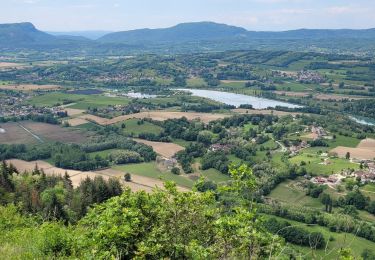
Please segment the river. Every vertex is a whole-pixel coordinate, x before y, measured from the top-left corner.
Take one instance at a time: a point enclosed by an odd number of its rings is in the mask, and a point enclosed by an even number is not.
[[[369,118],[361,117],[349,116],[352,120],[360,124],[365,125],[371,126],[375,126],[375,120]]]
[[[301,106],[285,102],[278,101],[269,99],[246,95],[226,92],[220,91],[207,90],[193,89],[176,89],[179,90],[184,91],[192,93],[193,96],[197,96],[210,99],[216,101],[237,107],[243,104],[251,105],[255,109],[265,109],[269,107],[275,108],[277,106],[292,108],[300,108]]]

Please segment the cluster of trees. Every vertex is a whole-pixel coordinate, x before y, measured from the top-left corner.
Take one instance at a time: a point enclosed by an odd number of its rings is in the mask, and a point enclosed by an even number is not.
[[[277,216],[288,219],[308,224],[316,224],[324,227],[328,227],[330,231],[335,232],[343,232],[352,233],[357,236],[375,242],[375,227],[374,223],[359,220],[347,214],[339,212],[329,213],[318,210],[308,208],[299,206],[282,204],[272,202],[269,204],[258,204],[258,208],[259,212]]]
[[[256,213],[255,205],[249,208],[249,203],[242,194],[253,191],[255,186],[253,176],[250,169],[246,167],[238,167],[230,170],[234,182],[224,187],[216,194],[212,192],[179,192],[174,184],[166,183],[166,189],[155,189],[153,193],[139,192],[133,193],[128,189],[119,196],[110,199],[93,207],[82,219],[70,226],[65,226],[60,222],[53,222],[46,220],[40,222],[31,216],[22,216],[14,206],[0,207],[0,231],[8,238],[5,242],[11,253],[21,257],[24,253],[33,257],[37,256],[45,258],[114,258],[129,259],[136,258],[159,259],[163,258],[178,259],[255,259],[278,256],[282,253],[283,242],[280,238],[269,233]],[[235,203],[227,203],[227,198],[236,198]],[[15,239],[16,235],[23,236],[23,239]],[[24,250],[12,250],[16,248],[24,248]]]
[[[289,222],[281,220],[277,220],[276,218],[270,218],[265,221],[265,226],[270,233],[276,234],[284,238],[286,241],[297,245],[309,247],[315,249],[320,249],[325,247],[326,243],[325,239],[322,233],[318,232],[310,232],[300,227],[293,226]]]
[[[94,179],[86,178],[75,189],[71,180],[66,172],[64,176],[56,175],[47,175],[36,166],[32,172],[28,172],[20,173],[13,165],[9,165],[3,162],[0,167],[0,205],[13,204],[18,205],[20,212],[27,214],[34,214],[39,216],[46,220],[60,220],[66,223],[75,223],[86,214],[88,207],[95,203],[100,203],[114,196],[118,196],[122,193],[122,189],[121,185],[117,179],[110,179],[107,181],[97,175]]]
[[[201,164],[201,168],[204,170],[212,168],[216,169],[222,173],[224,174],[228,174],[228,168],[229,160],[226,155],[225,152],[221,151],[214,151],[206,154],[202,157]]]
[[[185,173],[191,173],[193,170],[191,166],[192,163],[194,159],[195,158],[203,156],[206,152],[206,148],[200,143],[190,143],[186,148],[185,150],[179,151],[176,155],[176,157],[182,168]]]
[[[11,122],[23,121],[28,120],[45,123],[52,124],[59,124],[58,118],[54,115],[50,113],[46,113],[44,114],[32,114],[22,115],[15,117],[0,117],[0,123]],[[65,115],[65,113],[61,114],[58,114],[58,117],[64,117]]]
[[[150,161],[156,159],[156,154],[151,147],[136,142],[127,138],[119,136],[110,136],[106,137],[100,137],[87,143],[78,145],[79,144],[46,143],[47,144],[29,145],[22,144],[18,145],[8,145],[0,144],[0,160],[4,160],[14,158],[22,159],[27,161],[48,159],[51,158],[54,165],[61,168],[87,171],[107,167],[111,161],[133,162]],[[104,158],[98,155],[94,156],[87,154],[91,152],[101,151],[114,148],[124,149],[124,152],[120,154],[115,154],[109,158]]]

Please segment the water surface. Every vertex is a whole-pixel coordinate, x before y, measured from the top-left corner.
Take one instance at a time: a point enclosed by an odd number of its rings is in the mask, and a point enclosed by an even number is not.
[[[216,101],[227,104],[228,105],[232,105],[238,107],[243,104],[247,104],[251,105],[255,109],[265,109],[270,107],[274,108],[277,106],[292,108],[300,108],[301,106],[285,102],[263,98],[252,96],[240,94],[226,92],[220,91],[207,90],[193,89],[177,89],[179,90],[188,92],[192,93],[192,95],[210,99]]]

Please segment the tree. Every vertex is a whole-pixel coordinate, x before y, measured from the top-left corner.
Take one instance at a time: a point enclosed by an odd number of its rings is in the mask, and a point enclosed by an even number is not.
[[[367,211],[375,215],[375,201],[371,201],[368,206],[367,209]]]
[[[173,167],[171,170],[172,173],[178,175],[180,174],[180,169],[177,167]]]
[[[131,180],[131,174],[129,173],[125,173],[124,178],[124,179],[126,182],[130,182]]]
[[[152,193],[140,192],[133,193],[128,188],[121,196],[113,198],[101,205],[94,207],[80,223],[77,229],[80,233],[80,245],[78,254],[87,258],[109,258],[121,255],[122,258],[127,259],[136,257],[150,259],[237,259],[266,258],[280,252],[281,244],[279,238],[272,235],[262,228],[262,223],[255,212],[255,208],[249,209],[246,205],[247,192],[254,192],[255,184],[251,169],[246,166],[230,168],[234,181],[228,186],[221,187],[220,194],[231,194],[240,198],[241,203],[234,205],[228,212],[222,210],[223,205],[218,203],[216,196],[213,192],[179,192],[175,184],[166,183],[165,190],[156,187]]]

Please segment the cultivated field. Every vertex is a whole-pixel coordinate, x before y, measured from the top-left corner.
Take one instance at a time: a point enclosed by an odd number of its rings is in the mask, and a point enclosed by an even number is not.
[[[55,85],[44,85],[26,84],[21,84],[19,85],[0,85],[0,89],[5,90],[9,90],[26,91],[45,90],[56,90],[61,88],[61,86]]]
[[[247,109],[243,109],[240,108],[236,109],[232,109],[231,111],[236,113],[243,114],[254,114],[271,115],[281,116],[290,115],[296,115],[301,114],[303,113],[289,112],[280,111],[272,110],[261,110]]]
[[[89,121],[86,120],[81,118],[75,118],[71,119],[67,120],[67,121],[70,127],[71,126],[76,126],[85,124],[89,122]]]
[[[117,178],[121,180],[124,186],[128,187],[134,191],[144,190],[148,192],[151,192],[153,188],[158,187],[163,188],[164,186],[163,181],[157,179],[145,177],[144,176],[132,175],[132,182],[127,182],[123,181],[124,172],[119,170],[109,169],[102,170],[96,171],[85,172],[73,170],[69,170],[58,168],[44,161],[33,161],[29,162],[21,160],[15,159],[11,159],[6,162],[11,163],[21,172],[34,170],[36,166],[41,170],[42,169],[48,175],[64,175],[66,171],[70,177],[72,181],[74,187],[78,187],[81,181],[88,177],[89,178],[94,178],[97,176],[101,176],[105,179],[113,178]],[[188,189],[184,187],[178,186],[178,189],[182,191],[188,191]]]
[[[74,116],[75,116],[83,114],[86,111],[82,109],[76,109],[67,107],[63,107],[63,110],[67,112],[69,117]]]
[[[86,136],[80,132],[67,128],[63,128],[57,125],[53,125],[44,123],[32,122],[28,121],[18,122],[13,122],[1,124],[0,123],[0,127],[6,131],[0,134],[0,143],[7,144],[33,143],[47,141],[55,141],[77,143],[84,141],[86,138]]]
[[[284,91],[275,91],[272,93],[274,93],[278,95],[282,95],[294,97],[306,97],[310,95],[309,93],[304,92],[300,92]]]
[[[188,112],[184,112],[162,111],[151,111],[147,112],[143,112],[116,117],[112,119],[108,119],[92,115],[83,115],[79,117],[89,121],[93,121],[98,124],[103,125],[109,125],[124,121],[130,119],[135,118],[139,119],[148,118],[159,121],[164,121],[170,119],[175,119],[185,117],[189,120],[201,119],[200,120],[205,123],[208,123],[215,120],[222,119],[231,115],[221,114],[202,113]]]
[[[13,68],[18,68],[23,67],[26,65],[21,63],[4,62],[0,62],[0,69]]]
[[[357,147],[358,148],[365,149],[373,151],[375,151],[375,139],[374,139],[369,138],[362,140]]]
[[[375,157],[375,139],[372,139],[368,138],[361,141],[356,148],[345,147],[343,146],[339,146],[332,150],[330,152],[337,153],[339,157],[345,157],[347,152],[349,152],[351,157],[351,158],[360,159],[373,160]]]
[[[348,151],[350,153],[350,157],[353,158],[358,159],[373,160],[375,157],[375,150],[372,150],[360,148],[353,148],[347,147],[339,146],[329,152],[334,153],[338,153],[336,154],[340,157],[345,157]]]
[[[320,100],[333,100],[337,101],[348,100],[358,100],[365,99],[365,97],[351,96],[347,95],[329,94],[318,94],[314,96],[315,99]]]
[[[135,138],[134,140],[137,142],[145,144],[151,146],[154,150],[157,153],[165,157],[170,158],[172,157],[178,152],[185,149],[185,148],[177,144],[172,143],[154,142]]]

